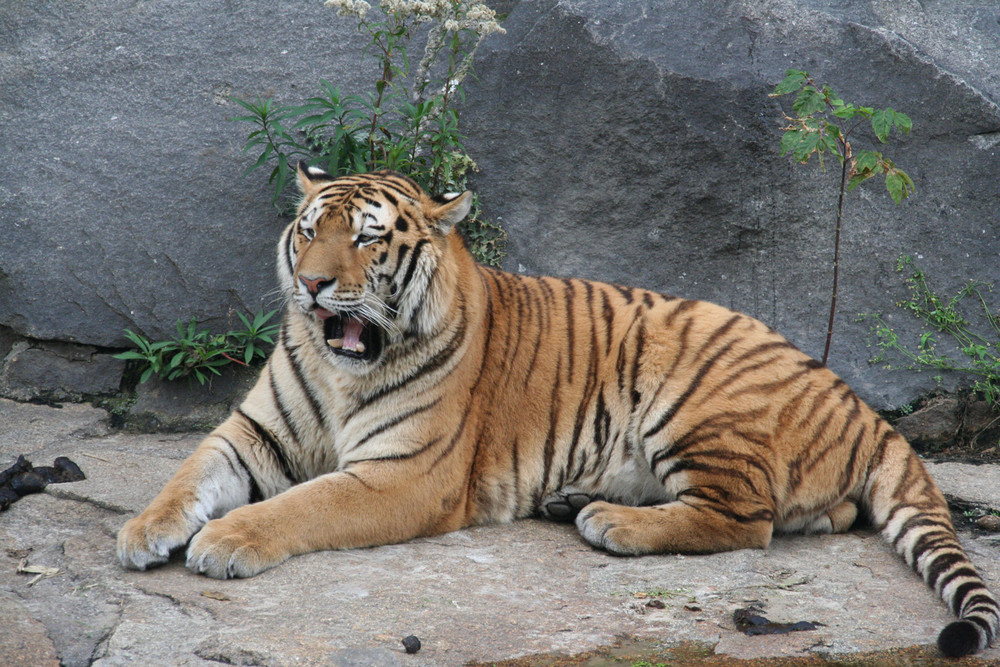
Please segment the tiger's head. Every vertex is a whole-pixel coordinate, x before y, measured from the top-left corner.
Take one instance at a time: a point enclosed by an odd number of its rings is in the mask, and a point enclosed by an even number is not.
[[[447,246],[447,235],[468,213],[473,199],[470,192],[431,198],[410,178],[386,171],[336,178],[316,168],[300,164],[296,172],[303,197],[296,218],[286,229],[279,244],[278,268],[282,289],[292,307],[305,316],[313,340],[329,359],[357,370],[373,367],[381,360],[388,346],[426,331],[428,291]]]

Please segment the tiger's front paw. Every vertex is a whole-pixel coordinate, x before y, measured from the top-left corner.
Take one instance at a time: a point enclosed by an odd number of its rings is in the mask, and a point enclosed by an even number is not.
[[[227,516],[210,521],[193,537],[188,549],[186,565],[191,571],[219,579],[251,577],[284,561],[290,555],[277,547],[273,539],[268,539],[260,528],[251,521],[234,515],[240,512],[235,510]]]
[[[142,570],[165,563],[169,558],[170,552],[186,543],[195,529],[181,512],[157,512],[149,510],[126,522],[119,532],[117,539],[117,554],[122,565],[129,569]]]
[[[637,555],[651,552],[642,539],[642,530],[638,514],[641,509],[598,501],[587,505],[576,517],[575,523],[582,537],[593,546],[607,551],[615,555]]]

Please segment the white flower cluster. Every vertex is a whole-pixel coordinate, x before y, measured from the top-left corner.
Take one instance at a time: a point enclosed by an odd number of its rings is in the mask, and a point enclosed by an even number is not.
[[[496,19],[495,12],[484,4],[465,0],[382,0],[379,4],[381,10],[387,15],[395,15],[400,18],[411,18],[417,23],[432,21],[439,21],[447,31],[472,30],[481,37],[496,33],[506,33]],[[371,6],[366,0],[326,0],[325,5],[336,9],[340,16],[354,16],[363,22]]]
[[[481,3],[469,4],[462,1],[463,11],[456,11],[453,18],[443,20],[446,31],[454,31],[468,29],[483,37],[496,33],[504,34],[506,32],[498,23],[494,10]]]
[[[363,21],[371,5],[363,0],[326,0],[325,6],[335,8],[339,16],[354,16]]]

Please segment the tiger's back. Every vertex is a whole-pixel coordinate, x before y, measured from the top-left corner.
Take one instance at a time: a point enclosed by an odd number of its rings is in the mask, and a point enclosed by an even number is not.
[[[760,498],[744,510],[745,518],[765,510],[778,529],[795,530],[847,497],[860,498],[859,483],[879,439],[892,431],[836,377],[760,322],[709,303],[670,298],[644,291],[585,281],[527,277],[479,268],[488,290],[491,316],[481,381],[472,400],[491,407],[483,420],[484,436],[470,439],[509,456],[495,469],[497,476],[517,478],[516,517],[534,512],[542,498],[567,486],[632,505],[676,497],[691,476],[706,472],[724,474],[742,497],[749,491]],[[484,508],[505,504],[503,495],[481,493]],[[482,468],[472,474],[474,487],[491,472]]]
[[[279,243],[279,276],[289,301],[279,342],[259,381],[240,408],[211,434],[143,514],[126,524],[118,539],[123,564],[144,570],[190,539],[188,566],[211,576],[249,576],[305,551],[381,544],[535,514],[574,520],[585,541],[615,554],[702,553],[768,545],[774,532],[842,532],[861,510],[961,619],[944,630],[938,643],[949,656],[982,650],[995,637],[1000,609],[958,544],[943,497],[907,443],[834,374],[758,321],[715,305],[583,280],[527,277],[477,266],[452,228],[468,210],[470,193],[433,200],[406,178],[386,173],[339,178],[299,168],[304,201]]]

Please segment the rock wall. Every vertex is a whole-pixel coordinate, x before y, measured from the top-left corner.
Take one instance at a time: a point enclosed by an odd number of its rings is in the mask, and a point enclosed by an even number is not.
[[[867,327],[854,321],[859,312],[890,312],[903,290],[893,262],[901,251],[917,255],[939,288],[953,291],[968,278],[1000,279],[998,148],[1000,141],[1000,9],[972,0],[937,3],[873,1],[844,4],[814,0],[676,1],[543,0],[499,3],[507,31],[482,46],[463,121],[468,147],[482,169],[473,179],[490,215],[508,228],[508,269],[610,280],[718,302],[762,318],[812,355],[822,354],[828,304],[836,176],[777,156],[782,101],[766,97],[788,67],[807,69],[851,101],[906,111],[914,121],[913,134],[893,141],[885,151],[916,180],[917,194],[897,207],[875,182],[852,193],[845,222],[839,317],[830,364],[877,407],[898,406],[934,384],[925,374],[886,373],[868,366]],[[241,176],[251,161],[241,150],[248,127],[227,120],[242,111],[228,97],[299,102],[325,77],[356,93],[371,73],[360,52],[365,39],[319,0],[171,3],[96,0],[86,3],[5,3],[0,9],[0,228],[0,351],[6,351],[0,372],[46,341],[77,343],[99,355],[125,346],[124,327],[158,338],[170,337],[176,320],[195,318],[219,330],[236,322],[235,313],[275,304],[272,249],[283,222],[270,206],[265,172]],[[28,354],[33,363],[65,353]],[[903,333],[915,326],[897,315]]]
[[[968,278],[1000,280],[1000,219],[997,212],[1000,77],[990,64],[1000,61],[1000,11],[976,2],[924,3],[788,1],[656,2],[567,0],[518,4],[505,23],[508,34],[479,59],[479,88],[470,88],[469,143],[483,170],[476,182],[490,210],[510,230],[508,269],[548,274],[581,275],[711,300],[761,318],[813,356],[822,356],[829,303],[838,174],[777,157],[783,108],[789,111],[791,100],[766,97],[789,67],[807,70],[851,102],[906,111],[915,123],[911,135],[891,141],[884,151],[915,179],[917,192],[898,207],[874,179],[850,194],[844,219],[839,307],[830,365],[875,406],[898,405],[934,385],[928,374],[889,373],[869,365],[868,325],[854,321],[860,313],[895,311],[894,303],[905,294],[894,260],[903,252],[918,256],[935,285],[952,293]],[[912,323],[897,310],[893,322],[903,333],[915,331]]]

